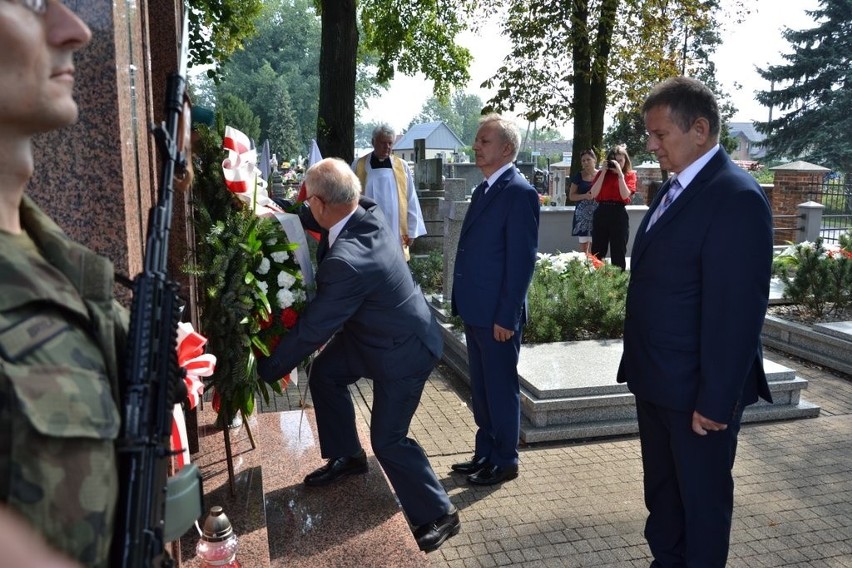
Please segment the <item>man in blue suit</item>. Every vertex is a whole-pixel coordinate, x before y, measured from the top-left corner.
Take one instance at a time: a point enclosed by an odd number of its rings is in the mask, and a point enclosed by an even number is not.
[[[643,105],[649,151],[655,152],[662,169],[675,173],[658,192],[637,232],[632,253],[624,332],[624,350],[617,378],[635,394],[643,462],[645,502],[649,512],[644,533],[654,558],[652,567],[725,567],[728,553],[734,490],[732,471],[743,408],[761,398],[772,401],[764,373],[760,334],[768,302],[773,236],[770,208],[764,193],[753,178],[735,165],[719,145],[720,115],[713,93],[699,81],[679,76],[657,85]]]
[[[474,192],[462,226],[454,269],[452,297],[452,312],[464,321],[470,373],[473,413],[477,429],[474,454],[470,460],[452,465],[452,471],[467,474],[469,483],[491,486],[518,476],[518,444],[520,425],[520,399],[517,369],[523,324],[526,317],[526,295],[534,269],[538,243],[539,195],[513,165],[519,149],[520,137],[516,126],[497,115],[488,115],[482,119],[473,146],[476,162],[486,179]]]
[[[426,379],[441,355],[443,346],[440,330],[406,264],[397,235],[392,232],[375,202],[361,195],[360,181],[345,162],[330,157],[315,164],[305,173],[306,196],[301,218],[306,228],[319,231],[322,236],[317,252],[316,295],[302,314],[295,328],[285,335],[270,357],[258,360],[258,372],[265,381],[275,381],[328,341],[309,369],[309,383],[314,404],[322,456],[329,459],[326,464],[305,477],[305,486],[328,486],[346,476],[367,472],[367,461],[357,433],[354,408],[348,386],[363,377],[372,378],[374,385],[370,432],[372,448],[395,491],[422,551],[432,551],[460,530],[459,516],[419,445],[407,436],[411,420],[419,402]]]

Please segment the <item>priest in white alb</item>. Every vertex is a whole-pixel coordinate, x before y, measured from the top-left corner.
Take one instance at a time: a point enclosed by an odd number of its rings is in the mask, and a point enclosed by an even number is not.
[[[391,153],[395,137],[395,131],[387,125],[383,124],[376,127],[372,134],[372,152],[355,160],[351,167],[360,181],[363,193],[377,202],[394,233],[399,235],[406,260],[409,260],[409,248],[414,239],[427,233],[414,185],[413,176],[406,162]]]

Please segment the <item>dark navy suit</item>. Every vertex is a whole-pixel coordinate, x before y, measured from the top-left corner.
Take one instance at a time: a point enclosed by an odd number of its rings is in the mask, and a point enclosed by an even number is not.
[[[464,321],[470,372],[473,412],[477,428],[475,454],[500,467],[519,463],[517,449],[520,424],[520,400],[517,367],[523,322],[526,316],[526,295],[533,273],[538,243],[539,195],[512,166],[483,195],[481,188],[476,190],[462,226],[454,269],[451,311]],[[516,332],[510,341],[498,342],[494,339],[494,323]]]
[[[727,558],[733,502],[732,470],[743,408],[761,398],[771,401],[763,367],[760,334],[767,306],[773,243],[771,212],[766,197],[754,179],[735,165],[721,148],[646,233],[648,223],[668,191],[668,182],[660,189],[637,233],[632,253],[624,332],[624,351],[618,375],[636,397],[645,479],[645,498],[649,513],[645,532],[657,566],[723,567]],[[727,424],[729,429],[700,436],[691,431],[693,410],[716,422]]]
[[[316,297],[310,302],[293,330],[285,336],[270,358],[259,360],[258,367],[261,378],[272,381],[293,368],[331,338],[315,360],[309,372],[309,383],[315,408],[322,456],[329,458],[355,455],[361,448],[355,424],[355,411],[347,386],[364,377],[371,378],[375,384],[370,433],[372,447],[395,491],[410,522],[419,527],[447,513],[451,506],[445,491],[436,477],[424,452],[416,442],[407,437],[411,419],[419,403],[425,381],[442,353],[443,344],[440,330],[418,286],[414,283],[400,247],[398,236],[392,234],[375,202],[363,196],[358,207],[332,245],[328,247],[328,234],[317,225],[305,207],[301,218],[306,228],[321,231]]]

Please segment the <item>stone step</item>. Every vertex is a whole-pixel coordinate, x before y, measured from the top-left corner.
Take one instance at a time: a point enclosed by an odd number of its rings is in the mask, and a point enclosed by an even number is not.
[[[762,340],[765,345],[843,373],[852,374],[852,322],[838,322],[818,324],[812,326],[767,315],[764,321],[762,332]]]
[[[630,391],[616,394],[589,395],[538,400],[532,398],[529,393],[522,391],[522,410],[521,439],[526,443],[597,438],[634,434],[638,433],[634,398]],[[743,423],[817,417],[821,408],[801,399],[800,392],[807,387],[807,381],[795,376],[791,378],[773,377],[769,385],[774,402],[770,404],[762,400],[746,408],[743,417]],[[785,370],[780,377],[788,375],[793,370]]]
[[[204,478],[205,506],[222,505],[239,537],[239,559],[243,566],[260,567],[375,566],[384,565],[424,567],[429,565],[427,556],[419,550],[403,513],[370,447],[367,425],[358,420],[359,436],[368,456],[369,470],[367,474],[349,477],[329,487],[307,489],[302,482],[304,476],[323,464],[320,452],[313,409],[261,413],[251,416],[248,421],[257,448],[252,450],[246,426],[230,430],[235,474],[235,495],[230,494],[222,431],[213,427],[215,416],[208,406],[199,416],[200,451],[192,458],[200,467]],[[198,535],[188,533],[182,540],[182,565],[191,568],[200,566],[200,560],[193,554]]]

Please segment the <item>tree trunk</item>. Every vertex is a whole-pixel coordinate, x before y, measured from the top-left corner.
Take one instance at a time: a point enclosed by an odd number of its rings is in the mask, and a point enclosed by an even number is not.
[[[357,26],[357,0],[323,0],[322,5],[322,23],[321,46],[319,69],[319,94],[317,132],[317,141],[320,151],[324,157],[339,157],[348,162],[354,160],[354,135],[356,60],[359,37]]]
[[[590,45],[588,25],[589,11],[586,0],[575,0],[572,4],[571,38],[574,75],[573,98],[574,132],[571,172],[580,171],[580,152],[593,147],[599,152],[603,151],[604,116],[607,104],[607,82],[609,61],[619,0],[603,0],[594,43]]]
[[[591,102],[589,110],[591,117],[591,134],[594,146],[600,148],[603,144],[604,117],[607,106],[607,88],[609,60],[613,42],[613,35],[620,0],[603,0],[594,49],[594,61],[592,65],[590,96]]]
[[[594,147],[592,136],[591,93],[590,89],[592,60],[590,45],[588,41],[588,3],[583,0],[573,0],[571,14],[571,40],[574,78],[573,93],[573,131],[572,158],[570,172],[574,173],[580,171],[580,160],[582,151]]]

